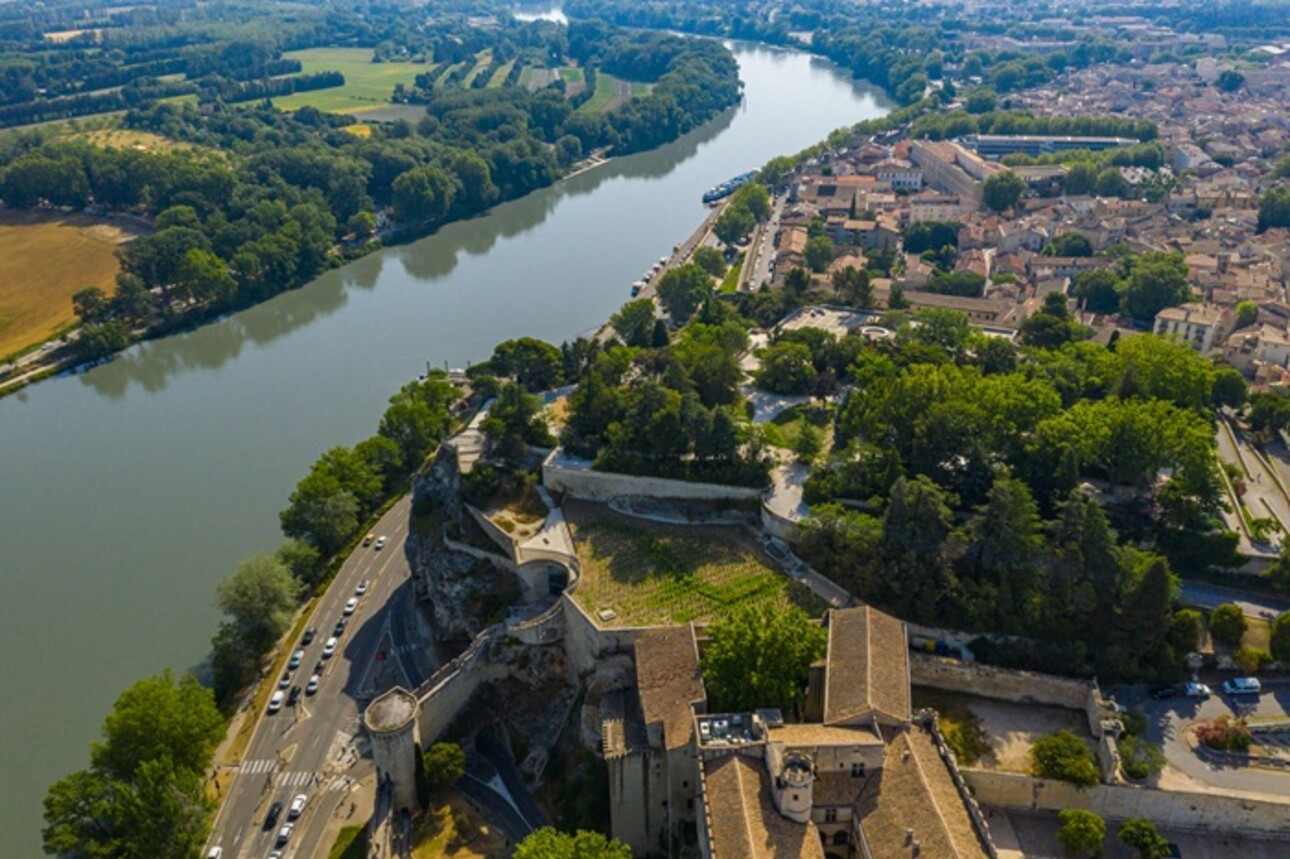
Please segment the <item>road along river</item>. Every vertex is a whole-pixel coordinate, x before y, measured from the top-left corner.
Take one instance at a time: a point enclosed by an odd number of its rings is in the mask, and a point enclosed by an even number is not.
[[[84,764],[103,718],[124,686],[168,666],[187,671],[203,658],[216,625],[213,588],[243,557],[278,545],[277,511],[318,454],[335,444],[351,444],[373,432],[389,395],[427,366],[460,366],[486,358],[499,340],[528,334],[558,343],[594,328],[627,299],[630,284],[705,217],[699,195],[717,182],[813,144],[837,127],[888,112],[882,94],[816,57],[734,44],[746,95],[744,104],[669,146],[612,162],[408,246],[384,250],[319,278],[312,284],[193,332],[136,346],[108,364],[81,375],[45,381],[0,402],[0,824],[0,857],[40,856],[41,800],[49,783]]]

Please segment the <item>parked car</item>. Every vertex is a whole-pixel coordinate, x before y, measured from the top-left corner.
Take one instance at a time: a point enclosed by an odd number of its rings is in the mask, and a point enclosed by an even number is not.
[[[1149,691],[1150,697],[1154,700],[1161,700],[1173,698],[1178,694],[1178,688],[1172,685],[1153,686]]]
[[[290,838],[294,828],[294,824],[287,823],[279,830],[276,841],[276,846],[284,846]]]
[[[1261,683],[1257,678],[1251,677],[1239,677],[1226,681],[1223,685],[1224,693],[1228,695],[1257,694],[1261,692]]]
[[[283,804],[279,801],[275,801],[268,809],[264,822],[264,830],[270,830],[277,822],[283,809]]]
[[[305,688],[305,694],[311,696],[317,693],[320,683],[320,678],[319,674],[315,673],[309,679]]]
[[[287,667],[291,670],[297,669],[300,665],[304,657],[305,653],[303,649],[297,649],[291,656]]]
[[[315,627],[308,627],[305,631],[301,640],[301,645],[306,646],[312,642],[316,636],[317,632]]]
[[[282,707],[285,695],[284,691],[278,690],[273,693],[269,702],[267,713],[272,714],[277,713]]]
[[[297,685],[291,687],[287,697],[287,704],[290,706],[295,706],[299,699],[301,692],[301,687]]]
[[[305,794],[300,794],[295,797],[292,802],[288,812],[288,819],[293,820],[297,819],[303,811],[307,803],[308,798]]]
[[[324,645],[322,655],[324,659],[329,658],[335,653],[338,641],[335,637],[330,637]]]
[[[344,616],[352,615],[356,610],[358,604],[358,600],[356,597],[352,597],[346,602],[344,609]]]
[[[355,593],[360,596],[366,593],[370,585],[370,581],[365,579],[358,584]]]
[[[378,550],[382,549],[387,543],[387,537],[382,534],[375,542],[375,549]]]
[[[1189,682],[1184,685],[1184,695],[1189,698],[1200,699],[1206,699],[1210,697],[1212,693],[1211,689],[1205,684],[1193,682]]]

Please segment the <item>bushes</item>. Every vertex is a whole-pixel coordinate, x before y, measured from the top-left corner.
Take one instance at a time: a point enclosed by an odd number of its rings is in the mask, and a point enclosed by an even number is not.
[[[1121,757],[1121,767],[1125,775],[1131,779],[1142,780],[1160,773],[1166,761],[1161,751],[1138,735],[1125,735],[1119,741],[1118,745]]]
[[[1247,621],[1241,608],[1235,604],[1227,603],[1219,606],[1214,609],[1210,617],[1210,632],[1215,640],[1233,647],[1238,646],[1248,627]]]
[[[1225,751],[1247,752],[1251,744],[1251,735],[1245,722],[1226,715],[1199,723],[1195,726],[1195,734],[1198,742],[1210,749]]]

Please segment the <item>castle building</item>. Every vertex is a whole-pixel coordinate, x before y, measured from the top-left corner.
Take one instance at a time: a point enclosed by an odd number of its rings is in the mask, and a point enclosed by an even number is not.
[[[994,855],[987,828],[959,780],[951,758],[936,741],[930,719],[916,719],[911,712],[908,645],[904,623],[867,606],[830,611],[826,618],[828,641],[826,657],[811,667],[802,724],[787,724],[778,710],[709,714],[699,664],[699,644],[692,625],[646,631],[635,641],[637,687],[603,725],[604,753],[609,764],[613,833],[642,855],[676,839],[693,844],[704,859],[891,859],[913,857],[964,859]]]

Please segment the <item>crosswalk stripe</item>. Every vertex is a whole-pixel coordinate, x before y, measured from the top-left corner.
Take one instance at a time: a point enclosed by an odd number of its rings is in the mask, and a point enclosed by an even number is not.
[[[276,767],[277,763],[276,759],[255,759],[248,761],[244,761],[241,766],[239,771],[244,774],[258,774],[268,772],[272,770]]]
[[[301,771],[299,772],[278,773],[275,781],[278,787],[299,787],[306,786],[312,783],[316,780],[316,776],[314,772]]]

